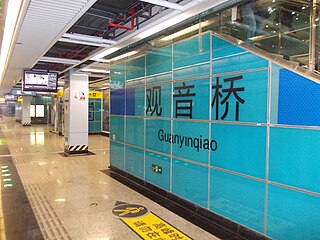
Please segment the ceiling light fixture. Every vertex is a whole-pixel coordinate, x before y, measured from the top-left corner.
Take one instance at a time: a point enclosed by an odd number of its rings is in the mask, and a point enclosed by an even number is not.
[[[92,46],[103,47],[110,47],[110,45],[101,43],[98,43],[86,41],[81,40],[69,39],[65,38],[61,38],[57,41],[71,43],[86,45]]]
[[[139,0],[141,1],[150,3],[156,5],[165,7],[181,11],[185,9],[184,8],[183,6],[176,3],[171,2],[162,0]]]
[[[43,57],[38,61],[44,62],[59,63],[71,65],[78,64],[82,61],[78,60],[72,59],[61,58],[47,57]]]
[[[110,73],[110,71],[106,70],[98,69],[84,68],[79,70],[87,72],[100,73]]]
[[[136,38],[141,39],[147,38],[148,37],[152,35],[165,29],[183,21],[190,17],[190,15],[188,14],[180,14],[157,25],[137,35]]]
[[[7,12],[6,14],[4,30],[1,48],[0,65],[0,78],[2,82],[2,75],[3,75],[7,59],[9,55],[9,51],[11,43],[14,33],[16,24],[19,14],[22,1],[23,0],[9,0],[7,8]]]
[[[159,40],[164,41],[168,41],[184,35],[186,34],[197,30],[201,27],[201,28],[204,27],[208,26],[211,23],[209,21],[203,22],[202,22],[189,27],[175,33],[165,37]]]
[[[121,48],[119,47],[114,47],[110,48],[106,50],[94,57],[89,60],[102,61],[100,60],[104,60],[106,59],[102,59],[102,58],[115,52],[119,50]]]
[[[138,53],[138,51],[133,51],[126,53],[111,59],[109,60],[112,61],[116,61],[127,57],[132,56]]]
[[[116,44],[117,42],[113,40],[103,39],[105,38],[81,34],[70,33],[66,33],[62,35],[62,38],[66,38],[76,40],[81,40],[91,42],[107,44]]]
[[[98,37],[81,34],[70,33],[66,33],[62,35],[62,37],[57,41],[72,43],[87,45],[101,47],[111,47],[109,46],[117,43],[117,42],[113,40],[103,39],[102,37]]]

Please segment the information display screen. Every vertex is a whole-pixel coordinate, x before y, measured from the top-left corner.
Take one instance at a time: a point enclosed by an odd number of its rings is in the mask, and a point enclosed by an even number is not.
[[[15,96],[11,94],[5,94],[4,97],[5,101],[8,102],[17,102],[17,96]]]
[[[54,72],[35,71],[31,70],[25,70],[24,73],[23,90],[26,91],[50,92],[57,92],[57,87],[58,73]]]

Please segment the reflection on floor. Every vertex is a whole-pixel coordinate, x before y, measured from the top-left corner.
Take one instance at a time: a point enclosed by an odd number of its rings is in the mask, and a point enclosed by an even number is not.
[[[128,225],[113,213],[116,204],[127,203],[143,206],[190,238],[198,240],[217,239],[212,235],[199,228],[129,188],[100,171],[108,168],[109,160],[109,142],[107,137],[96,135],[89,136],[89,149],[96,155],[64,157],[60,154],[64,146],[64,138],[50,132],[46,125],[36,125],[29,127],[23,127],[13,119],[4,117],[0,122],[1,129],[0,136],[1,193],[0,214],[0,227],[1,239],[27,240],[48,239],[71,239],[80,240],[84,239],[101,240],[130,240],[141,239]],[[155,234],[150,234],[148,239],[176,239],[173,234],[161,238]]]

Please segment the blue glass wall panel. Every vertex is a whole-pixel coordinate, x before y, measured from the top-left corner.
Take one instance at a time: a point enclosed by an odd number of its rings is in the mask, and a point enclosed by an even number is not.
[[[209,120],[210,92],[210,78],[200,79],[192,81],[179,82],[175,82],[173,86],[174,95],[173,96],[173,117],[175,118],[198,119]],[[186,96],[188,94],[191,96]]]
[[[238,54],[220,58],[216,59],[213,60],[212,68],[213,70],[212,74],[217,74],[229,72],[235,72],[243,70],[247,70],[257,68],[261,68],[268,67],[268,61],[252,53],[247,52],[243,52],[243,53]]]
[[[131,118],[127,117],[126,120],[126,143],[133,145],[135,145],[143,148],[144,146],[144,119],[142,118]]]
[[[244,174],[264,179],[265,177],[266,155],[266,127],[249,126],[225,124],[211,124],[211,138],[216,140],[218,146],[216,151],[211,153],[211,165]]]
[[[145,105],[144,107],[145,101],[145,89],[144,87],[142,88],[135,88],[135,108],[134,106],[135,111],[134,115],[137,116],[144,116],[145,114]]]
[[[118,63],[120,64],[115,64],[110,66],[110,88],[113,89],[124,88],[125,86],[125,63]]]
[[[95,111],[94,116],[95,121],[99,121],[101,124],[101,112],[96,112]]]
[[[174,68],[178,68],[192,65],[210,61],[210,33],[206,33],[208,34],[197,36],[187,40],[173,45],[173,52],[174,60],[173,58],[174,64]]]
[[[281,240],[319,239],[320,233],[319,223],[320,221],[320,197],[318,197],[295,191],[271,185],[269,185],[268,192],[268,198],[267,235],[274,239]]]
[[[156,85],[151,85],[146,87],[146,94],[145,98],[146,104],[146,116],[157,117],[163,117],[170,118],[171,116],[171,104],[172,88],[172,84],[160,84]]]
[[[172,81],[172,73],[164,73],[162,74],[156,75],[147,77],[146,80],[146,84],[161,83],[168,82]]]
[[[95,131],[95,127],[94,122],[88,122],[88,131],[90,132],[94,132]]]
[[[110,138],[117,141],[124,142],[124,117],[116,116],[110,116]]]
[[[270,92],[271,98],[270,117],[270,122],[273,124],[277,124],[278,122],[278,105],[279,89],[280,71],[281,67],[275,64],[271,64],[271,94]]]
[[[265,183],[249,179],[215,170],[211,169],[210,190],[210,209],[215,212],[223,216],[233,220],[241,224],[260,232],[263,232],[264,220],[264,205]]]
[[[233,54],[237,54],[242,52],[246,52],[247,51],[243,49],[232,44],[217,37],[213,36],[212,37],[212,56],[214,60],[216,58],[228,56]]]
[[[245,122],[258,122],[265,123],[267,119],[267,96],[268,70],[263,71],[247,72],[242,73],[217,77],[212,79],[212,114],[212,120],[236,121]]]
[[[314,82],[295,73],[285,69],[281,69],[280,72],[279,97],[278,124],[283,124],[297,125],[310,126],[320,126],[320,93],[320,84]]]
[[[110,164],[117,167],[121,169],[124,169],[124,145],[122,144],[111,141],[110,142]]]
[[[211,45],[210,34],[183,41],[150,53],[146,57],[146,67],[142,57],[112,67],[111,106],[111,131],[110,138],[122,142],[126,139],[127,146],[110,144],[110,157],[111,165],[119,167],[132,174],[194,203],[247,227],[276,239],[313,239],[320,234],[317,226],[312,224],[318,221],[319,197],[291,190],[298,187],[303,191],[312,191],[315,195],[320,193],[319,179],[317,171],[320,167],[317,161],[320,157],[317,150],[318,131],[309,129],[272,127],[269,136],[267,124],[267,113],[270,112],[270,122],[276,124],[309,125],[319,125],[318,102],[318,86],[306,79],[300,77],[245,50],[213,36]],[[193,139],[215,141],[218,148],[212,151],[181,146],[172,141],[174,136],[189,136]],[[186,94],[192,102],[192,108],[183,108],[185,115],[176,114],[179,89]],[[266,180],[283,185],[283,189],[270,184],[267,196],[266,190]],[[162,174],[152,172],[152,164],[162,167]],[[266,160],[268,156],[269,165],[268,180],[266,176]],[[267,93],[269,77],[271,82],[271,92]],[[211,84],[208,76],[212,70],[213,75]],[[186,102],[180,107],[188,107],[191,102]],[[126,89],[126,98],[124,89],[115,91],[113,87]],[[208,59],[211,50],[212,66]],[[270,108],[268,111],[268,96],[270,96]],[[268,214],[268,218],[264,220],[264,213]],[[127,115],[124,118],[114,115]],[[267,229],[263,228],[267,220]],[[192,109],[192,117],[188,112]],[[211,158],[208,163],[209,151]],[[264,212],[264,206],[269,211]],[[189,84],[194,86],[188,89]]]
[[[110,90],[110,112],[111,114],[124,115],[125,111],[125,90]]]
[[[146,55],[146,74],[147,76],[161,73],[171,71],[172,67],[172,46],[168,46],[157,50],[150,53]]]
[[[210,74],[210,63],[204,63],[206,64],[197,65],[193,65],[189,67],[187,67],[176,69],[174,71],[174,80],[178,80],[186,78],[192,78],[202,76],[209,76]]]
[[[180,121],[174,121],[173,126],[173,133],[174,135],[171,140],[172,144],[172,154],[175,156],[188,159],[199,162],[203,163],[208,164],[208,152],[212,150],[210,150],[209,128],[209,124],[207,123],[190,122]]]
[[[155,154],[151,152],[146,152],[146,173],[145,171],[146,176],[146,180],[153,184],[162,188],[168,191],[170,191],[170,158],[159,154]],[[152,170],[152,165],[156,165],[162,168],[162,172],[161,173],[157,173],[153,171]]]
[[[276,182],[320,193],[320,176],[319,172],[320,166],[320,153],[319,149],[320,135],[320,131],[318,130],[295,129],[281,128],[271,128],[270,135],[269,179]]]
[[[170,154],[170,144],[168,141],[168,134],[171,134],[171,121],[167,120],[158,120],[146,119],[146,148],[152,150],[168,154]],[[162,130],[166,135],[167,136],[162,137]]]
[[[144,77],[145,75],[145,56],[144,56],[137,58],[130,61],[126,62],[126,80],[129,80],[137,78]]]
[[[125,170],[133,175],[143,179],[144,177],[144,151],[139,149],[127,146],[126,145],[125,156]]]
[[[172,170],[172,192],[188,200],[204,207],[207,207],[208,185],[208,168],[175,159],[173,159]]]
[[[128,115],[135,115],[135,89],[133,88],[127,88],[125,91],[125,114]]]

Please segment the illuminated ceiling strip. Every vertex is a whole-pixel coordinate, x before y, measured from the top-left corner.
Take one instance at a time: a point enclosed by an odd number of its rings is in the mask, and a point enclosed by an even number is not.
[[[66,38],[76,40],[81,40],[91,42],[105,44],[116,44],[117,42],[113,40],[103,39],[102,37],[98,37],[92,36],[81,34],[76,34],[66,33],[62,35],[62,38]]]
[[[139,0],[141,1],[150,3],[156,5],[165,7],[173,9],[182,11],[183,9],[184,11],[184,7],[183,6],[176,3],[168,2],[170,1],[158,0]]]
[[[109,60],[112,61],[116,61],[120,59],[134,55],[138,53],[138,51],[133,51],[126,53],[111,59]]]
[[[7,11],[5,20],[5,24],[1,48],[0,65],[0,79],[2,83],[2,78],[7,62],[7,57],[9,56],[9,52],[12,38],[13,38],[16,25],[22,1],[20,0],[9,0],[7,8]]]
[[[57,41],[64,42],[79,44],[92,46],[103,47],[110,47],[110,45],[101,43],[91,42],[81,40],[77,40],[65,38],[61,38]]]
[[[199,23],[192,26],[184,29],[175,33],[165,37],[159,40],[165,41],[168,41],[179,37],[189,33],[197,30],[201,27],[202,28],[207,26],[211,23],[208,21],[204,22],[200,23],[202,24]]]
[[[79,60],[70,59],[62,58],[47,57],[43,57],[38,61],[44,62],[59,63],[71,65],[76,64],[78,64],[82,62]]]
[[[110,73],[110,71],[99,69],[94,69],[86,68],[82,68],[84,69],[80,69],[80,71],[90,72],[97,73]]]

